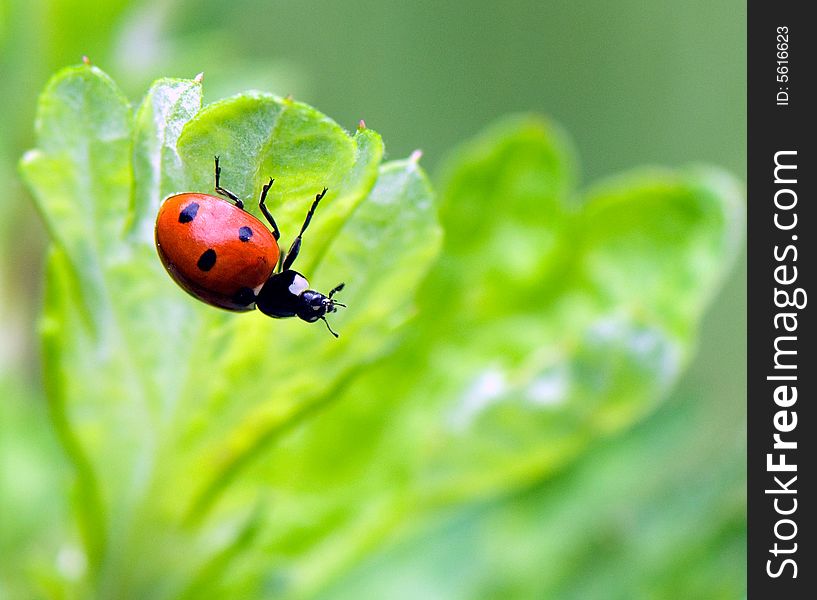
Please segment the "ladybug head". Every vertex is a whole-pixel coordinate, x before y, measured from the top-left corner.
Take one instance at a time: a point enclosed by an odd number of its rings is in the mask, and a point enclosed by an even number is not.
[[[282,272],[273,274],[262,287],[255,299],[256,307],[262,312],[274,318],[286,318],[296,316],[305,321],[311,323],[322,319],[330,331],[335,337],[339,337],[331,328],[325,318],[325,314],[336,312],[338,307],[345,307],[345,305],[333,299],[333,296],[344,288],[344,283],[339,284],[326,295],[309,288],[309,284],[305,277],[296,271],[288,269]]]
[[[333,295],[342,290],[345,284],[341,283],[330,291],[328,296],[314,290],[307,289],[300,294],[299,301],[299,306],[296,313],[299,318],[307,322],[314,322],[320,319],[323,320],[331,334],[338,338],[338,334],[332,330],[325,318],[325,314],[336,312],[338,307],[346,307],[346,305],[333,299]]]

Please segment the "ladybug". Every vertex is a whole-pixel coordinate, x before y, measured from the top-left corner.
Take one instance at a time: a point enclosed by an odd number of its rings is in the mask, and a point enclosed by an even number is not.
[[[327,189],[316,196],[295,239],[285,256],[278,247],[279,229],[264,202],[274,179],[263,186],[259,206],[271,229],[257,218],[244,210],[244,204],[237,195],[220,186],[221,166],[215,156],[215,191],[227,199],[201,193],[187,192],[171,196],[164,201],[158,213],[155,230],[155,242],[160,259],[168,273],[179,286],[193,296],[207,304],[231,311],[249,311],[256,308],[272,318],[298,317],[309,323],[323,320],[331,334],[337,337],[324,316],[346,306],[332,298],[343,289],[344,283],[339,284],[326,295],[311,289],[306,277],[291,268],[299,253],[303,235]]]

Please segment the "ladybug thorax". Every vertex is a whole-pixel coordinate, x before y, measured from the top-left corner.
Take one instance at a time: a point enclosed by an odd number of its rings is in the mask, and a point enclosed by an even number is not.
[[[334,302],[321,293],[310,289],[308,280],[301,274],[293,270],[289,269],[271,276],[263,286],[256,297],[256,307],[262,312],[272,317],[281,318],[296,316],[307,322],[313,322],[323,317],[326,313],[335,311]]]
[[[288,292],[294,297],[298,297],[300,296],[309,289],[309,281],[301,274],[293,270],[289,270],[282,274],[287,274],[286,281],[291,277],[291,281],[287,288]]]

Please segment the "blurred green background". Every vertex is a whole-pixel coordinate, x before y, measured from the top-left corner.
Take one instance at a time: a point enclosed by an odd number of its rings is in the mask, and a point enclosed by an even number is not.
[[[0,377],[1,457],[14,456],[14,471],[2,468],[0,502],[64,475],[65,466],[45,418],[36,336],[46,235],[15,172],[20,155],[32,146],[35,99],[53,72],[85,55],[111,75],[137,103],[152,80],[161,76],[188,77],[205,71],[205,103],[252,87],[308,101],[350,130],[362,118],[385,138],[387,158],[403,157],[416,148],[424,150],[423,164],[433,175],[446,152],[506,112],[533,111],[549,115],[571,134],[580,155],[582,184],[640,165],[716,164],[745,179],[745,3],[732,1],[646,2],[396,2],[392,0],[349,2],[176,1],[100,3],[65,0],[0,0],[0,176],[4,183],[0,201]],[[727,598],[743,585],[745,528],[745,259],[743,255],[704,319],[697,357],[673,393],[657,411],[626,433],[598,441],[569,471],[510,500],[488,500],[430,525],[424,532],[385,548],[337,584],[336,594],[353,596],[361,581],[378,597],[388,597],[395,582],[405,582],[404,592],[424,582],[445,596],[482,569],[479,541],[493,522],[550,502],[573,508],[530,532],[530,541],[574,534],[583,541],[570,547],[570,557],[520,569],[542,569],[560,598],[634,597]],[[9,539],[0,548],[5,554],[26,541]],[[60,511],[61,500],[42,506],[43,514]],[[471,553],[474,560],[453,564],[447,558]],[[683,550],[676,556],[666,549],[674,544]],[[724,589],[710,587],[720,577]]]

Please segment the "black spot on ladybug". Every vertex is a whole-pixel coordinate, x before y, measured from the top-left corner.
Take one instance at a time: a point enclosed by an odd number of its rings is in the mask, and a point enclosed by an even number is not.
[[[239,230],[239,240],[243,242],[248,242],[253,235],[251,228],[246,226],[242,226]]]
[[[203,271],[209,271],[215,264],[217,256],[215,251],[212,249],[207,249],[200,257],[197,263],[198,268]]]
[[[187,223],[192,221],[196,217],[199,207],[198,203],[193,202],[185,207],[181,212],[178,219],[180,223]]]
[[[242,306],[247,306],[252,303],[255,302],[256,298],[254,291],[251,288],[243,287],[238,290],[238,292],[234,295],[233,300],[237,305]]]

